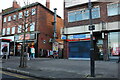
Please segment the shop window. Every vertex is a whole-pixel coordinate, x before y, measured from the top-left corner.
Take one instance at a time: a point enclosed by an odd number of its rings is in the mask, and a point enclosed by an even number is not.
[[[35,22],[34,22],[30,24],[30,31],[34,31],[35,29]]]
[[[10,34],[10,28],[7,28],[7,34]]]
[[[120,37],[120,32],[110,32],[108,36],[108,44],[109,48],[108,46],[109,50],[110,56],[118,56],[120,48],[120,41],[119,43]]]
[[[20,24],[18,27],[18,33],[21,33],[22,29],[22,26]]]
[[[20,12],[18,16],[18,19],[22,18],[22,12]]]
[[[7,18],[5,16],[4,21],[5,23],[7,19]]]
[[[12,27],[12,34],[15,34],[15,27]]]
[[[5,32],[6,28],[3,28],[2,35],[5,35]]]
[[[34,7],[32,10],[32,15],[35,15],[36,13],[36,9]]]
[[[11,16],[9,16],[8,19],[8,21],[11,21]]]
[[[107,10],[108,16],[112,16],[120,14],[120,4],[116,3],[117,4],[108,4],[107,6]]]

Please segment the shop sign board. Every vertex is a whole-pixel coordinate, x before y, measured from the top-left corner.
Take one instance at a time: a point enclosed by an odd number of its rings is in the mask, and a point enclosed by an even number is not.
[[[7,42],[1,42],[1,43],[0,55],[9,55],[9,43]]]
[[[25,40],[35,39],[35,34],[26,34],[25,36]],[[16,35],[15,38],[15,40],[23,40],[24,36],[25,35]]]
[[[60,38],[62,39],[66,39],[71,41],[72,40],[84,40],[89,39],[90,41],[90,34],[80,34],[76,35],[68,35],[68,37],[67,39],[65,35]]]

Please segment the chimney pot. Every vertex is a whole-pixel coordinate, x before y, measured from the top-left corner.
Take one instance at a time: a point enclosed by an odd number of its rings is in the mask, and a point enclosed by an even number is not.
[[[50,0],[46,0],[46,6],[49,10],[50,8]]]

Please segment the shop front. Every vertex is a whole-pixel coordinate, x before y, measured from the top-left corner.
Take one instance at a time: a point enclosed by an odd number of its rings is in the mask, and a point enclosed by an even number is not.
[[[78,34],[76,35],[68,35],[67,37],[63,36],[61,37],[64,39],[68,42],[68,58],[71,59],[85,59],[89,60],[90,58],[90,34]]]
[[[37,52],[38,48],[37,43],[37,37],[38,33],[26,33],[25,38],[25,45],[23,46],[30,46],[28,47],[34,46],[36,54],[35,54],[37,57]],[[21,53],[23,49],[22,50],[23,45],[23,41],[24,35],[22,34],[18,34],[20,35],[15,35],[15,46],[16,44],[15,51],[16,49],[15,54],[16,56],[20,56]]]

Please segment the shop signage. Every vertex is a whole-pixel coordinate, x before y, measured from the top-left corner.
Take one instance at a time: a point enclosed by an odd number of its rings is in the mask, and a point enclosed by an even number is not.
[[[25,36],[25,40],[35,39],[35,34],[26,34]],[[18,40],[23,40],[24,36],[25,35],[16,35],[15,38],[16,42]]]
[[[7,42],[1,42],[1,43],[0,55],[8,55],[9,53],[9,43]]]
[[[25,36],[25,40],[29,40],[30,38],[30,34],[26,34]],[[23,40],[24,39],[24,35],[20,35],[19,38],[19,40]]]
[[[61,39],[66,39],[68,40],[66,41],[71,41],[84,40],[90,40],[90,34],[80,34],[76,35],[68,35],[68,38],[65,37],[67,36],[63,35]]]

